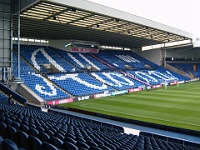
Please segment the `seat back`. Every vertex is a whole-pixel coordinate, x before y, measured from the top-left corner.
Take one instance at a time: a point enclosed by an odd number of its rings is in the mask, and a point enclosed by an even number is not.
[[[58,150],[58,148],[51,144],[46,142],[43,142],[42,146],[42,150]]]
[[[63,144],[64,142],[58,138],[53,136],[51,138],[51,143],[55,146],[60,149],[63,149]]]
[[[16,144],[11,140],[10,139],[6,139],[2,141],[2,150],[18,150],[18,148]]]
[[[20,124],[18,122],[14,121],[12,122],[12,126],[16,128],[16,129],[20,129]]]
[[[31,135],[29,137],[30,145],[32,150],[40,150],[42,147],[42,143],[38,138]]]
[[[22,148],[29,149],[30,145],[29,140],[29,135],[22,131],[18,130],[18,135],[20,139],[19,146],[20,147]]]
[[[0,134],[5,140],[7,137],[7,131],[6,133],[7,129],[7,125],[5,123],[1,122],[0,123]]]
[[[50,141],[50,137],[47,133],[43,132],[40,132],[40,135],[39,133],[41,141],[44,142],[49,142]]]
[[[4,140],[2,136],[0,134],[0,150],[2,150],[2,144],[3,140]]]
[[[8,138],[17,144],[18,144],[17,131],[13,126],[8,125],[7,128],[7,132]]]
[[[39,137],[39,131],[36,129],[32,127],[29,128],[30,134],[31,135],[37,137]]]
[[[84,148],[89,149],[91,147],[89,145],[84,142],[80,141],[77,141],[76,145],[80,148]]]
[[[74,144],[67,141],[65,141],[64,144],[64,149],[65,149],[69,150],[67,149],[72,150],[78,150],[79,148],[75,145]]]
[[[26,133],[29,134],[29,127],[26,125],[22,124],[21,126],[21,130]]]

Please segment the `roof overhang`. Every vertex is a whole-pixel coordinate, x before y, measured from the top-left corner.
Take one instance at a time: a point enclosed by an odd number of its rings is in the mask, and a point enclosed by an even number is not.
[[[134,48],[139,48],[143,46],[156,44],[170,42],[192,39],[193,35],[178,29],[171,27],[143,18],[111,8],[94,3],[83,0],[41,0],[37,0],[22,9],[21,14],[21,37],[27,37],[45,39],[75,39],[98,42],[102,45],[108,45],[125,47]],[[18,30],[17,29],[17,16],[14,17],[14,31]]]

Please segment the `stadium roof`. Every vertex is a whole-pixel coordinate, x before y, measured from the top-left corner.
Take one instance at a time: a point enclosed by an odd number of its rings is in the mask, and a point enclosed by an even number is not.
[[[99,42],[102,45],[108,45],[125,47],[134,48],[139,48],[143,46],[176,41],[192,39],[193,35],[178,29],[171,27],[143,18],[137,16],[104,6],[94,3],[83,0],[25,0],[21,0],[21,37],[37,38],[44,39],[74,39]],[[15,15],[13,20],[14,32],[18,33],[17,32],[17,16]],[[15,9],[15,13],[17,10],[17,2],[16,0]]]

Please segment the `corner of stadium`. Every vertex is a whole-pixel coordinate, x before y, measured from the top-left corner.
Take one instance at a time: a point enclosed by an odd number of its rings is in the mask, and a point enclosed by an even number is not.
[[[199,80],[200,74],[200,40],[190,33],[144,18],[108,7],[84,0],[0,0],[0,111],[0,150],[16,150],[20,149],[27,150],[56,150],[60,149],[67,150],[161,150],[200,150],[200,100],[200,84]]]

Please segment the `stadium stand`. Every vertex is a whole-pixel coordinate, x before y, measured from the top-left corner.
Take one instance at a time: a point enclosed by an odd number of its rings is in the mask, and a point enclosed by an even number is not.
[[[38,98],[31,95],[37,94],[39,101],[44,99],[44,106],[58,104],[61,100],[63,103],[68,102],[84,100],[88,97],[97,98],[142,90],[147,85],[151,86],[157,84],[162,84],[163,80],[176,79],[179,81],[184,81],[189,79],[177,74],[169,71],[149,61],[130,51],[100,50],[100,47],[127,49],[131,50],[133,49],[138,50],[144,46],[165,43],[186,40],[192,41],[190,34],[162,24],[133,15],[90,2],[83,0],[63,1],[23,0],[18,1],[6,0],[2,0],[0,3],[1,12],[0,23],[2,34],[0,40],[0,50],[2,60],[0,69],[2,80],[2,84],[0,94],[0,150],[66,150],[128,150],[132,149],[139,150],[199,150],[200,144],[170,138],[146,133],[141,133],[138,135],[126,134],[122,127],[117,126],[94,120],[87,119],[67,114],[55,112],[53,108],[47,110],[41,107],[43,100],[39,106],[32,104],[28,104],[27,101],[32,102]],[[11,96],[21,104],[8,103],[7,95]],[[199,70],[197,66],[198,71],[194,72],[187,70],[195,76],[200,76]],[[65,47],[70,53],[53,47],[54,46],[61,48]],[[35,98],[34,100],[27,99],[29,95]],[[19,87],[23,86],[24,90],[20,93]],[[16,55],[17,51],[20,56],[20,62]],[[18,45],[11,45],[18,40]],[[159,60],[164,60],[160,54]],[[23,93],[26,98],[19,95]],[[7,87],[3,90],[4,83]],[[29,45],[21,45],[19,43],[27,44]],[[84,52],[82,53],[71,53],[74,52]],[[117,108],[117,111],[124,111]],[[42,112],[43,109],[49,112]],[[12,91],[11,87],[17,91]],[[38,47],[36,44],[43,45]],[[164,50],[161,47],[160,52]],[[20,46],[20,50],[16,48]]]
[[[106,51],[102,50],[97,54],[92,54],[98,57],[106,63],[108,63],[114,67],[114,68],[119,69],[123,69],[121,70],[125,69],[129,69],[124,67],[129,64],[125,62],[115,56],[111,55],[110,52],[111,51]]]
[[[117,51],[111,50],[109,53],[121,59],[130,65],[133,66],[134,70],[139,70],[154,69],[158,68],[159,66],[151,62],[146,59],[145,59],[138,55],[130,51],[119,51],[119,50]]]
[[[98,80],[118,90],[121,90],[133,88],[143,86],[143,83],[137,81],[127,77],[120,73],[116,72],[93,72],[90,74]]]
[[[165,69],[160,69],[156,70],[149,70],[133,71],[128,71],[128,73],[132,74],[134,77],[139,79],[152,85],[157,84],[162,84],[164,80],[168,79],[169,80],[171,79],[173,81],[177,80],[180,81],[188,80],[188,78],[187,78],[175,73],[173,73]]]
[[[44,46],[37,46],[33,45],[29,46],[25,45],[21,45],[21,55],[31,64],[38,70],[40,71],[42,63],[43,64],[49,64],[49,63],[55,66],[59,71],[60,72],[71,72],[74,67],[70,64],[65,61],[65,60],[60,57],[49,48]],[[17,51],[17,45],[14,45],[14,47]]]
[[[162,84],[163,80],[170,79],[176,79],[179,81],[188,80],[188,79],[178,74],[170,72],[162,67],[155,64],[137,55],[130,51],[125,51],[103,50],[96,54],[72,53],[63,51],[56,48],[41,46],[21,45],[21,48],[23,59],[21,60],[22,72],[21,78],[23,79],[25,84],[42,98],[46,100],[69,98],[70,96],[66,94],[53,85],[55,84],[69,93],[74,96],[81,96],[92,95],[105,92],[106,91],[123,90],[133,88],[141,87],[147,84],[149,85]],[[51,72],[43,73],[41,65],[43,64],[51,64],[55,66],[58,70],[58,72]],[[84,67],[89,64],[96,70],[88,70]],[[17,68],[14,69],[14,74],[17,75]],[[35,74],[35,70],[40,71]],[[30,63],[34,68],[30,67]],[[129,76],[125,76],[128,72]],[[35,85],[35,82],[40,83]],[[120,70],[126,72],[119,72]],[[33,83],[29,81],[36,81]],[[16,57],[13,58],[16,60]],[[47,77],[48,79],[44,78]]]
[[[85,67],[88,65],[92,65],[90,66],[94,67],[97,71],[108,70],[112,69],[103,64],[98,61],[92,57],[88,54],[82,53],[70,53],[56,48],[52,48],[51,46],[52,51],[53,50],[61,56],[66,60],[67,60],[72,63],[77,67],[80,69],[85,70]]]
[[[125,150],[134,149],[138,150],[151,149],[171,149],[178,150],[182,149],[189,150],[198,150],[198,147],[193,147],[176,143],[153,138],[140,135],[127,134],[115,127],[111,128],[103,125],[99,122],[89,122],[88,120],[80,119],[70,115],[63,115],[56,113],[52,113],[43,112],[39,110],[23,106],[17,105],[10,105],[0,104],[0,145],[2,150],[13,149],[18,149],[18,147],[29,150],[29,149],[33,150],[40,149],[47,150],[51,149],[56,150],[56,149],[83,150],[98,150]]]
[[[0,91],[0,103],[8,103],[8,97],[6,96],[4,96],[6,95],[1,92],[3,91]]]
[[[190,64],[186,63],[169,63],[170,65],[187,73],[189,74],[193,73],[191,74],[195,76],[193,77],[200,77],[200,64],[188,63]],[[194,69],[195,67],[195,71]]]
[[[70,93],[75,96],[89,95],[97,93],[101,93],[105,91],[106,90],[110,91],[115,90],[110,87],[96,80],[87,74],[83,73],[76,73],[72,74],[62,74],[48,75],[48,78],[64,89]]]
[[[53,85],[50,81],[45,78],[40,74],[36,73],[37,72],[22,59],[21,60],[20,64],[21,66],[21,80],[23,80],[24,84],[27,86],[38,95],[42,98],[47,101],[49,100],[58,99],[66,98],[71,97],[66,93],[64,92],[60,89]],[[13,73],[16,77],[17,76],[18,68],[16,67],[14,67]],[[17,58],[15,54],[13,57],[14,62],[15,61],[17,61]]]

